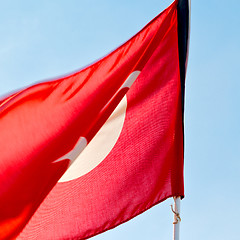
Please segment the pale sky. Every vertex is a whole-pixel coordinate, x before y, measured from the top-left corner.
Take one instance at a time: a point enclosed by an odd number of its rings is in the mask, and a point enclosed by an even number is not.
[[[240,98],[239,62],[240,50],[240,29],[239,0],[216,0],[208,1],[201,1],[192,1],[191,26],[189,60],[186,84],[185,127],[185,192],[186,196],[181,203],[181,214],[182,220],[180,234],[182,240],[239,240],[239,223],[240,209],[238,204],[240,175],[240,112],[239,108]],[[162,1],[151,0],[145,1],[128,0],[116,1],[104,0],[100,1],[92,0],[50,0],[35,1],[25,0],[19,0],[5,1],[1,0],[0,17],[0,95],[4,95],[17,89],[45,80],[58,77],[76,70],[105,55],[127,40],[172,2],[168,0]],[[170,206],[173,200],[169,199],[130,221],[114,229],[93,238],[97,240],[120,240],[124,239],[155,240],[167,240],[172,239],[172,214]]]

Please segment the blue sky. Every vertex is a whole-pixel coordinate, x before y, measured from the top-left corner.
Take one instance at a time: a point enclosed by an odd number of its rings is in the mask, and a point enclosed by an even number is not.
[[[240,175],[240,113],[239,109],[240,97],[239,65],[240,47],[240,30],[239,2],[235,0],[215,0],[209,1],[192,1],[190,51],[186,85],[185,124],[185,198],[181,204],[181,239],[188,240],[226,240],[239,240],[239,223],[240,209],[238,204]],[[60,0],[42,1],[19,0],[1,1],[0,21],[0,95],[4,95],[12,91],[32,84],[36,82],[57,77],[76,70],[105,55],[124,42],[138,31],[161,11],[172,2],[168,0],[162,1],[151,0],[145,1],[140,0],[122,1],[71,0],[67,1]],[[97,240],[123,239],[156,240],[160,239],[165,240],[172,239],[172,214],[170,209],[171,199],[162,203],[130,221],[114,229],[93,238]]]

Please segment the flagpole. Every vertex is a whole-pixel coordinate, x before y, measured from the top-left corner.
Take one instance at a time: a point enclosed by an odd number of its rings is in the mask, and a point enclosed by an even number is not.
[[[180,203],[181,197],[173,197],[174,202],[174,206],[172,207],[171,205],[172,209],[173,213],[174,213],[173,230],[173,240],[179,240],[180,238],[180,220],[181,222],[180,213]]]

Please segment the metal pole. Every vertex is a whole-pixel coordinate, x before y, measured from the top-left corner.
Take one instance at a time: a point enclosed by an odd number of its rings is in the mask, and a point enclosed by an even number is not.
[[[180,220],[181,222],[180,213],[180,202],[181,198],[179,197],[173,197],[174,201],[174,208],[173,206],[172,210],[174,214],[173,231],[173,240],[179,240],[180,238],[180,233],[179,235],[180,229]]]

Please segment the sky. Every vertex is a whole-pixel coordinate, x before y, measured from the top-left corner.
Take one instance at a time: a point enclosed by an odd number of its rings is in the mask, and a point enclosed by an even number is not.
[[[239,0],[215,0],[209,1],[191,1],[191,25],[189,58],[186,82],[185,122],[185,163],[184,167],[185,187],[185,197],[181,203],[181,216],[180,239],[185,240],[235,240],[239,239],[239,223],[240,209],[238,201],[240,197],[239,189],[240,175],[240,113],[239,109],[240,97],[239,65],[240,47],[240,30]],[[94,0],[44,0],[38,1],[24,0],[0,1],[0,96],[44,80],[55,78],[77,70],[105,55],[126,41],[172,2],[168,0],[130,0],[115,1],[105,0],[98,1]],[[167,240],[172,239],[172,221],[173,216],[171,210],[172,199],[169,199],[128,222],[114,229],[92,238],[96,240],[118,240],[122,239],[155,240]]]

